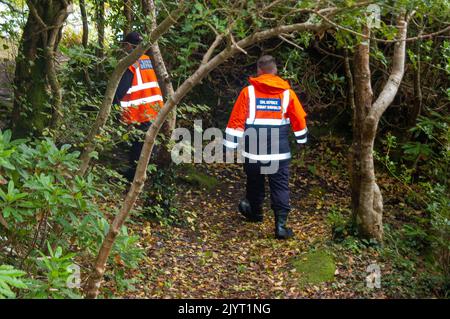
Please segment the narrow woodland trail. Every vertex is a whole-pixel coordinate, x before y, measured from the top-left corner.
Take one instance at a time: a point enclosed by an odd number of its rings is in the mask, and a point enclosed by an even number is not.
[[[290,181],[292,209],[288,223],[296,233],[295,239],[280,242],[273,237],[273,215],[269,207],[270,203],[269,196],[265,196],[265,222],[258,224],[245,222],[237,210],[237,203],[245,194],[245,177],[240,164],[218,164],[194,167],[200,171],[217,179],[218,183],[212,190],[185,184],[178,192],[180,209],[197,215],[189,218],[190,225],[182,227],[166,227],[144,220],[133,223],[130,227],[140,233],[147,256],[139,269],[133,271],[142,279],[135,285],[135,291],[125,293],[122,297],[133,298],[306,298],[384,297],[382,291],[365,291],[365,270],[370,261],[359,257],[345,256],[328,248],[331,237],[331,228],[326,222],[326,217],[332,207],[348,207],[350,202],[349,186],[346,177],[330,170],[330,164],[321,166],[320,162],[326,163],[328,158],[317,156],[323,149],[315,147],[315,152],[306,151],[304,156],[297,155],[292,164]],[[305,259],[305,254],[311,251],[326,251],[326,257],[317,259],[316,263],[308,266],[314,272],[319,269],[319,275],[306,274],[296,268],[296,263]],[[345,172],[345,158],[341,154],[327,153]],[[316,280],[315,276],[323,277],[311,285],[304,281],[306,275]],[[360,295],[355,289],[355,285],[361,290]]]

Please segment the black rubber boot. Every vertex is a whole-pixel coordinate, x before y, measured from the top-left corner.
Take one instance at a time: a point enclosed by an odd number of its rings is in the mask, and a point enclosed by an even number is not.
[[[286,226],[287,219],[289,211],[287,211],[277,211],[279,212],[275,212],[275,237],[278,239],[286,239],[290,238],[294,236],[293,230],[287,227]]]
[[[239,203],[238,207],[239,211],[248,221],[253,222],[262,222],[263,218],[262,209],[260,208],[253,210],[248,200],[244,199],[239,202]]]

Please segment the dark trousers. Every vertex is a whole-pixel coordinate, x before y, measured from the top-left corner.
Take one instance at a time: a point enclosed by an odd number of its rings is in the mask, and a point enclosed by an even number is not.
[[[286,213],[290,211],[289,198],[289,161],[280,161],[279,167],[276,173],[272,174],[261,174],[260,164],[256,163],[244,163],[244,170],[247,176],[246,197],[254,211],[258,211],[262,206],[265,196],[265,180],[267,175],[269,182],[271,199],[271,207],[274,212],[284,212]]]
[[[136,137],[131,141],[131,146],[128,150],[128,158],[129,160],[128,165],[129,167],[124,176],[130,181],[132,181],[134,177],[137,165],[144,142],[145,136],[141,137]],[[151,122],[147,122],[145,123],[137,124],[133,124],[137,130],[142,131],[145,135],[145,133],[151,125]],[[156,151],[156,144],[153,149],[152,156]]]

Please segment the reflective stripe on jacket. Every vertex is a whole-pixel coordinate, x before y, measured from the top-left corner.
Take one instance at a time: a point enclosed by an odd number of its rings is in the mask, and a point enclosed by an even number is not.
[[[295,93],[287,82],[277,76],[269,74],[265,74],[255,78],[250,78],[251,85],[242,90],[233,108],[225,133],[224,145],[229,148],[237,148],[241,138],[245,137],[245,148],[242,153],[243,157],[259,161],[282,160],[291,158],[288,137],[291,126],[298,144],[306,143],[307,139],[306,114]]]
[[[142,55],[137,62],[129,67],[129,69],[133,74],[133,78],[132,85],[120,102],[120,104],[123,109],[122,116],[122,120],[128,124],[135,123],[144,123],[153,120],[157,115],[159,110],[163,105],[163,100],[162,95],[152,63],[150,59],[147,55]]]

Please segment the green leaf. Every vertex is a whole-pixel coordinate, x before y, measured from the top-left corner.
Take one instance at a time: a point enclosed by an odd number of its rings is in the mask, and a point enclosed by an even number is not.
[[[0,265],[0,299],[9,298],[15,298],[15,293],[11,290],[11,286],[12,287],[20,289],[24,289],[28,288],[26,284],[19,278],[26,274],[24,271],[18,270],[9,265]]]
[[[97,151],[91,151],[93,152],[89,153],[89,157],[98,160],[98,155],[99,155]]]

